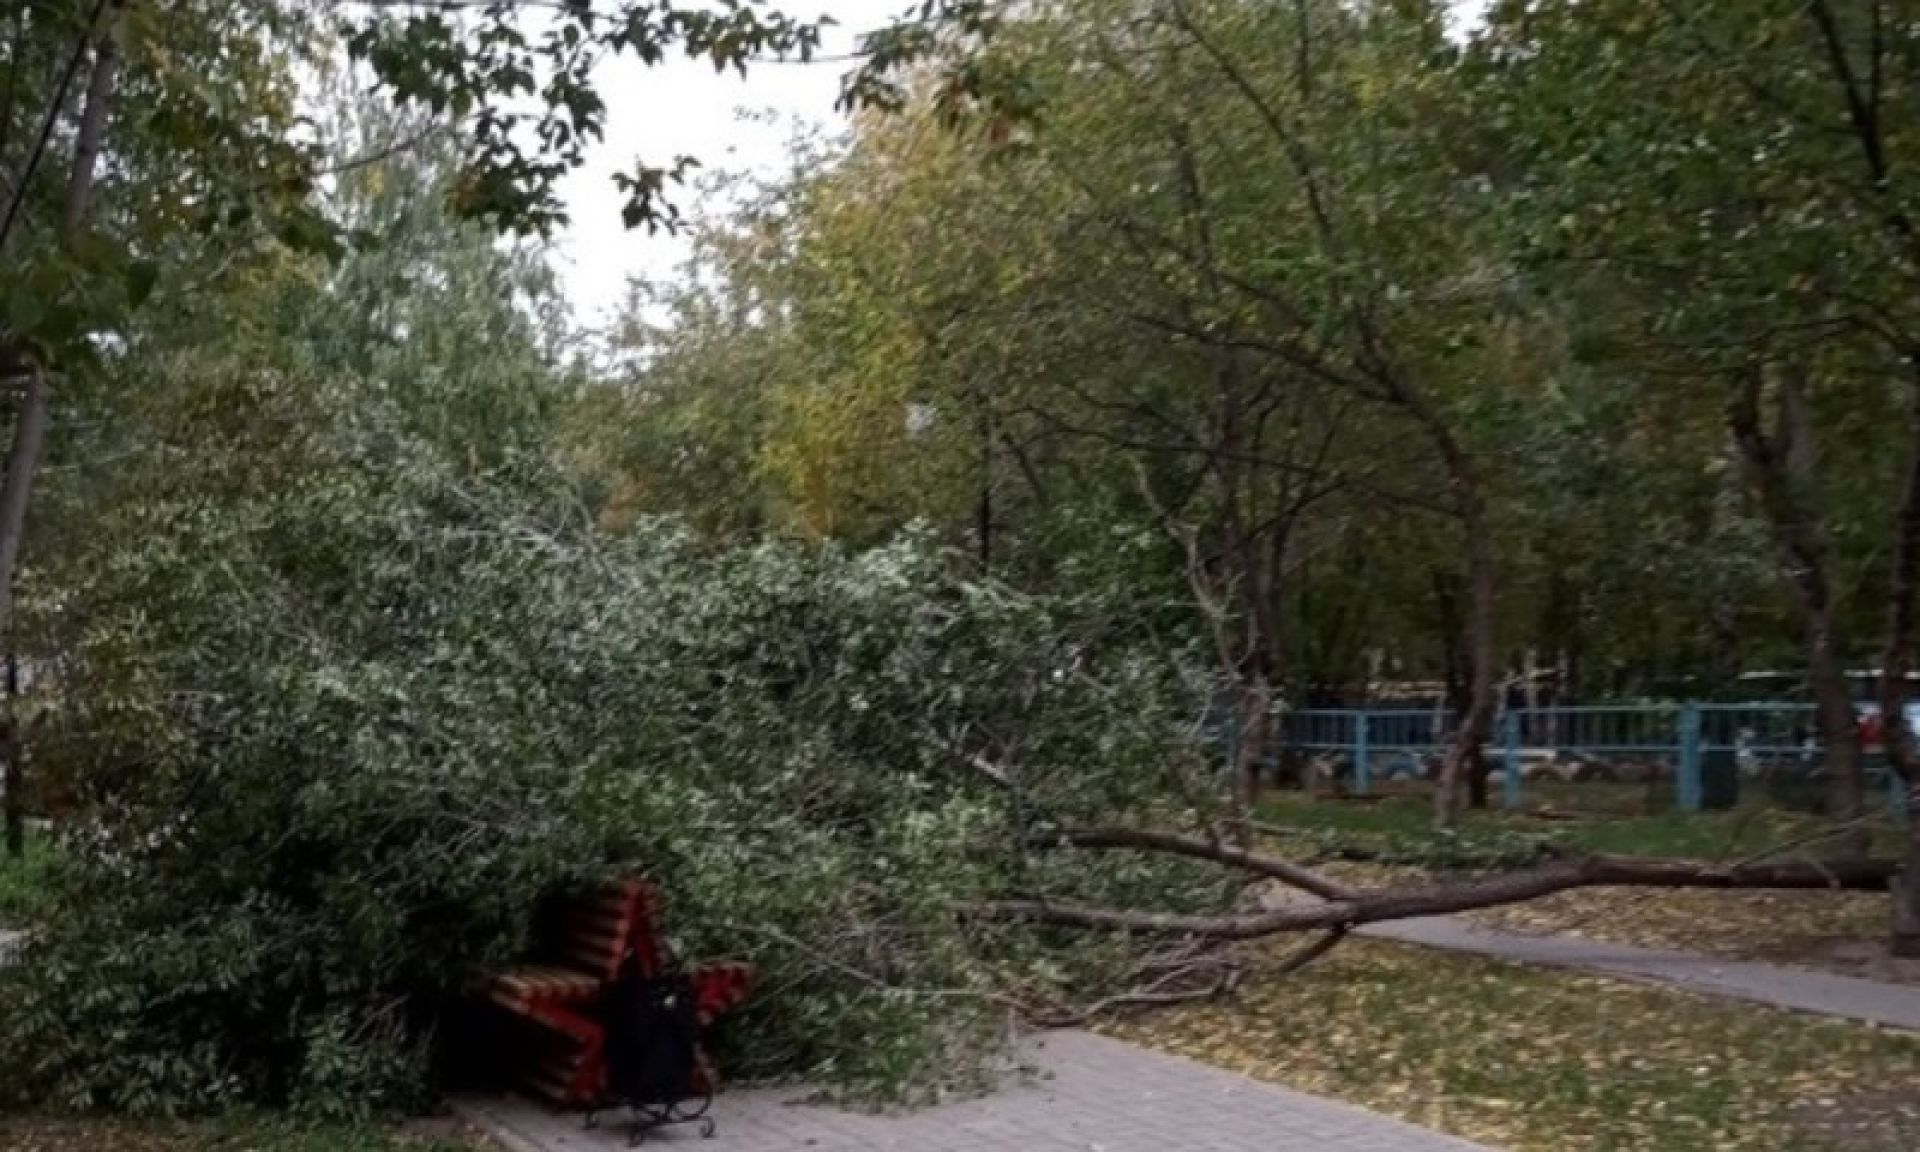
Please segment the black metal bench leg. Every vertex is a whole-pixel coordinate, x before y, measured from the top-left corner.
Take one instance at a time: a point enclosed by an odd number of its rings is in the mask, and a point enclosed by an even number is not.
[[[690,1110],[687,1102],[678,1102],[659,1109],[629,1106],[634,1118],[629,1133],[629,1147],[636,1146],[643,1142],[647,1134],[659,1128],[687,1124],[699,1124],[702,1139],[713,1137],[717,1129],[714,1119],[708,1114],[711,1103],[711,1095],[698,1098],[697,1107]]]

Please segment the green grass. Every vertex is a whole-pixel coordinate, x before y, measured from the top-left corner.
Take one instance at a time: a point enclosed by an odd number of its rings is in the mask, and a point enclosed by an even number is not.
[[[1300,793],[1272,792],[1260,802],[1259,815],[1265,824],[1310,850],[1359,849],[1390,863],[1473,866],[1516,862],[1551,846],[1566,851],[1724,859],[1753,855],[1811,835],[1820,829],[1820,818],[1756,803],[1725,812],[1663,811],[1651,814],[1627,812],[1619,797],[1597,797],[1599,790],[1627,788],[1645,794],[1635,786],[1579,785],[1568,788],[1600,798],[1598,814],[1555,803],[1548,811],[1574,819],[1542,819],[1537,807],[1508,812],[1499,808],[1464,812],[1456,830],[1442,834],[1432,829],[1430,804],[1421,796],[1391,796],[1367,802],[1309,797]],[[1877,834],[1893,838],[1892,829],[1880,829]]]
[[[110,1120],[57,1119],[27,1116],[0,1116],[0,1147],[10,1152],[480,1152],[486,1145],[474,1135],[450,1131],[440,1134],[404,1134],[390,1129],[303,1126],[272,1118],[236,1117],[201,1123],[146,1123]]]
[[[16,859],[0,848],[0,927],[25,923],[32,919],[34,912],[49,890],[53,871],[57,864],[54,846],[46,836],[30,830],[26,838],[24,855]]]
[[[1877,1152],[1920,1148],[1920,1037],[1594,977],[1525,968],[1379,942],[1349,941],[1316,965],[1287,977],[1262,976],[1257,969],[1292,944],[1284,941],[1258,953],[1255,973],[1235,996],[1142,1015],[1110,1029],[1127,1038],[1308,1091],[1324,1093],[1517,1152],[1694,1152],[1700,1148]]]

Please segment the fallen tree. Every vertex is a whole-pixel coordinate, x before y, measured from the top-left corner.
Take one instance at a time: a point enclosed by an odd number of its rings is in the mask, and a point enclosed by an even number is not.
[[[35,760],[84,807],[66,817],[61,874],[21,963],[0,974],[0,1095],[94,1109],[191,1111],[247,1102],[329,1113],[414,1107],[432,1097],[433,1046],[471,971],[522,950],[532,908],[551,886],[618,873],[658,880],[683,957],[755,962],[764,990],[735,1022],[732,1072],[809,1078],[870,1101],[978,1085],[998,1067],[1010,1011],[1045,1024],[1231,990],[1246,953],[1227,942],[1298,934],[1276,971],[1307,965],[1364,923],[1492,906],[1582,886],[1854,888],[1884,884],[1893,868],[1880,862],[1549,859],[1466,880],[1370,888],[1230,839],[1216,753],[1195,724],[1205,679],[1125,604],[1032,596],[979,577],[918,538],[863,552],[779,542],[712,550],[662,521],[609,533],[583,515],[572,478],[533,456],[482,467],[397,436],[408,424],[379,382],[195,364],[194,386],[230,401],[231,439],[160,472],[131,474],[98,513],[99,536],[123,545],[74,563],[60,698]],[[1304,893],[1286,906],[1251,906],[1254,884]],[[256,482],[264,458],[301,483]]]
[[[1350,929],[1376,922],[1457,913],[1533,900],[1571,889],[1608,886],[1650,888],[1884,890],[1901,871],[1901,861],[1852,857],[1721,863],[1688,859],[1591,854],[1558,859],[1539,866],[1460,881],[1405,887],[1353,888],[1292,862],[1204,839],[1151,829],[1100,828],[1066,831],[1038,842],[1079,849],[1132,849],[1202,859],[1286,883],[1318,899],[1243,914],[1203,915],[1145,911],[1046,899],[1010,899],[983,903],[970,911],[980,917],[1160,935],[1183,935],[1226,940],[1246,940],[1288,932]]]
[[[962,915],[973,922],[1026,924],[1138,940],[1149,949],[1122,991],[1106,990],[1083,1003],[1031,1002],[1020,1004],[1025,1018],[1042,1027],[1077,1027],[1102,1014],[1167,1006],[1230,994],[1247,974],[1253,955],[1234,945],[1300,934],[1311,937],[1277,959],[1263,958],[1258,966],[1264,979],[1289,975],[1323,957],[1363,925],[1419,917],[1455,914],[1521,903],[1580,888],[1882,891],[1903,882],[1903,861],[1862,858],[1847,850],[1827,857],[1805,854],[1812,845],[1840,840],[1835,830],[1735,861],[1600,854],[1566,855],[1547,845],[1532,845],[1532,855],[1541,861],[1478,873],[1462,879],[1372,886],[1346,883],[1289,858],[1241,848],[1215,827],[1189,835],[1164,828],[1104,826],[1052,830],[1027,836],[1024,848],[1070,855],[1088,851],[1118,851],[1206,862],[1266,886],[1279,883],[1298,893],[1277,901],[1264,891],[1251,910],[1209,914],[1149,910],[1032,895],[966,906]]]

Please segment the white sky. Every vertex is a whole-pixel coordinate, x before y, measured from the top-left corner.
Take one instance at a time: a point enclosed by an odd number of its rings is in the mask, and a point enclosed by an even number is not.
[[[839,25],[824,32],[821,53],[830,62],[810,64],[762,63],[750,66],[744,80],[736,72],[717,76],[710,65],[677,58],[650,69],[629,58],[603,65],[602,94],[608,106],[606,139],[593,150],[586,167],[570,176],[563,190],[572,223],[555,241],[555,260],[581,322],[597,324],[623,299],[629,277],[665,278],[687,253],[684,239],[624,229],[619,216],[624,201],[611,178],[639,160],[660,166],[683,154],[698,157],[704,169],[772,174],[780,169],[798,123],[842,130],[845,119],[833,111],[840,77],[851,65],[831,60],[852,50],[855,34],[885,25],[909,0],[790,0],[781,7],[795,17],[831,16]],[[691,186],[676,190],[676,203],[689,215],[698,207]],[[741,112],[772,112],[773,118],[742,119]]]
[[[593,150],[585,167],[570,176],[562,190],[572,223],[555,241],[554,259],[580,322],[598,327],[622,300],[630,277],[669,278],[688,251],[684,239],[624,229],[619,219],[623,200],[611,178],[640,160],[660,166],[683,154],[698,157],[705,170],[777,174],[798,124],[842,131],[846,121],[833,108],[841,76],[851,65],[831,59],[851,51],[856,34],[879,27],[908,7],[909,0],[792,0],[780,7],[795,17],[831,16],[838,24],[824,33],[821,53],[829,62],[805,65],[766,63],[750,66],[744,80],[735,73],[716,75],[710,65],[678,59],[650,69],[629,58],[604,65],[600,88],[608,107],[606,139]],[[1453,0],[1457,27],[1475,23],[1490,0]],[[677,203],[690,214],[698,208],[693,188],[679,188]],[[774,114],[743,119],[742,112]]]

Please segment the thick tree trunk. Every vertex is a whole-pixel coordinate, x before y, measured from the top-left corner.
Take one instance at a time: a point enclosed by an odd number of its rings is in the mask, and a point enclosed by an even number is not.
[[[1789,367],[1777,379],[1775,430],[1769,435],[1761,416],[1762,369],[1756,366],[1744,376],[1728,412],[1728,423],[1748,477],[1771,527],[1803,630],[1808,676],[1830,779],[1829,816],[1848,828],[1847,847],[1864,852],[1864,789],[1857,724],[1844,673],[1844,649],[1838,634],[1827,569],[1823,527],[1812,499],[1812,442],[1800,373]]]

